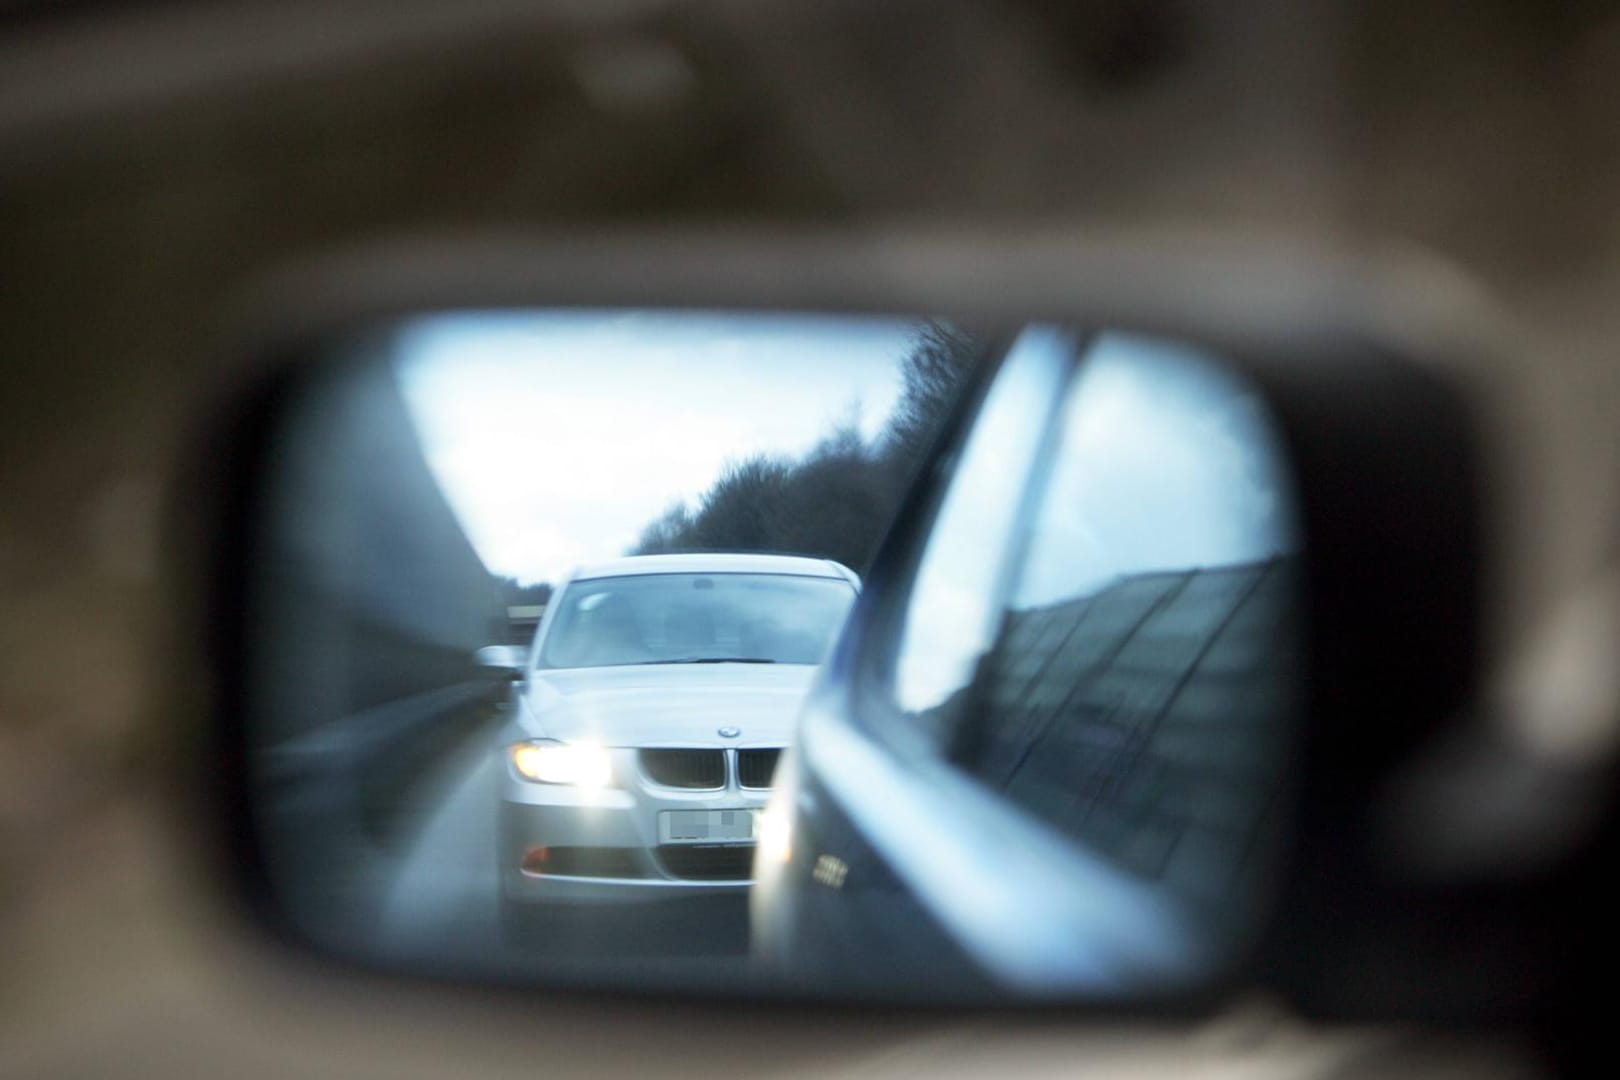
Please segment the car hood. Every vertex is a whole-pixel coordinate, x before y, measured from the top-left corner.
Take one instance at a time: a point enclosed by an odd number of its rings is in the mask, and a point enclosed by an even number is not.
[[[765,664],[680,664],[544,670],[532,674],[524,696],[523,724],[533,736],[622,747],[785,746],[816,669],[813,665]],[[721,728],[736,728],[738,736],[721,736]]]

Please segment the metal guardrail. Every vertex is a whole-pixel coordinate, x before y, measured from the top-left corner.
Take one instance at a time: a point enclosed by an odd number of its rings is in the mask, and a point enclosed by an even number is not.
[[[409,789],[431,771],[433,765],[493,715],[493,705],[505,686],[480,679],[456,683],[378,705],[326,724],[318,730],[256,752],[254,766],[260,798],[267,812],[281,820],[357,824],[376,839],[387,832],[393,813],[407,804]]]

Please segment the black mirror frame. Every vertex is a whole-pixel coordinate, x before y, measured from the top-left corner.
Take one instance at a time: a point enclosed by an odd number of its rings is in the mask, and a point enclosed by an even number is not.
[[[1152,1005],[1086,1006],[1094,1014],[1205,1013],[1238,987],[1268,987],[1313,1016],[1476,1021],[1521,1015],[1526,986],[1506,986],[1502,1001],[1471,1002],[1460,1012],[1410,982],[1426,955],[1406,944],[1451,910],[1456,897],[1393,880],[1378,860],[1371,818],[1376,795],[1394,768],[1439,729],[1467,712],[1481,675],[1485,568],[1480,437],[1467,387],[1447,373],[1443,352],[1482,349],[1457,311],[1421,309],[1425,269],[1408,264],[1201,241],[1181,249],[1154,241],[778,234],[721,237],[662,233],[612,236],[507,235],[400,240],[299,267],[269,280],[227,323],[227,368],[250,373],[227,387],[187,461],[186,504],[172,507],[179,577],[196,590],[180,647],[203,657],[204,698],[190,751],[190,798],[213,830],[214,867],[252,921],[283,946],[318,954],[281,916],[270,889],[251,802],[242,718],[246,699],[243,568],[252,564],[256,484],[273,420],[314,369],[329,338],[423,309],[536,306],[724,308],[882,313],[944,313],[987,325],[1023,321],[1097,322],[1215,343],[1263,387],[1293,460],[1305,532],[1310,658],[1295,830],[1276,918],[1256,948],[1253,965],[1228,987]],[[1342,978],[1358,949],[1389,937],[1379,969],[1350,984]],[[898,572],[889,554],[869,574],[860,604],[873,603]],[[895,531],[927,511],[924,485],[910,492]],[[811,1004],[841,1010],[852,1005],[785,995],[759,1007]],[[1436,324],[1455,332],[1433,345]],[[1408,328],[1430,345],[1402,340]],[[1073,1005],[1043,1008],[1070,1016]]]

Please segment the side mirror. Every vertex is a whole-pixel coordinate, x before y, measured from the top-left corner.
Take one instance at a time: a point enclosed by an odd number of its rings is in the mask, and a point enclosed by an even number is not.
[[[526,663],[526,649],[516,645],[489,645],[477,649],[473,655],[473,661],[481,675],[493,682],[515,682],[521,679]]]
[[[1448,719],[1464,714],[1480,674],[1480,557],[1472,416],[1459,389],[1339,308],[1348,268],[1085,247],[1040,262],[1022,250],[799,251],[779,239],[742,251],[591,245],[586,250],[433,252],[346,262],[306,283],[313,309],[281,313],[264,379],[220,425],[215,533],[216,733],[234,827],[251,838],[243,885],[285,939],[377,968],[539,984],[938,1002],[1172,1006],[1257,986],[1329,1016],[1376,1009],[1434,981],[1420,935],[1438,922],[1437,890],[1395,876],[1375,803],[1396,770]],[[527,650],[498,641],[543,592],[554,611],[520,710],[488,706],[527,670]],[[764,616],[831,646],[783,651],[748,640]],[[684,575],[681,596],[641,585],[650,573]],[[1515,932],[1506,919],[1481,928],[1494,942]],[[860,597],[825,586],[861,574]],[[735,556],[781,564],[743,572]]]

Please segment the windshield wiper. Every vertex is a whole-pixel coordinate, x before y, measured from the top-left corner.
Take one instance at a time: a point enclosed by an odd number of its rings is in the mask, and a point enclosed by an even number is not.
[[[702,657],[700,658],[685,658],[642,661],[637,663],[646,664],[705,664],[728,663],[774,664],[779,662],[769,658],[747,657]]]

